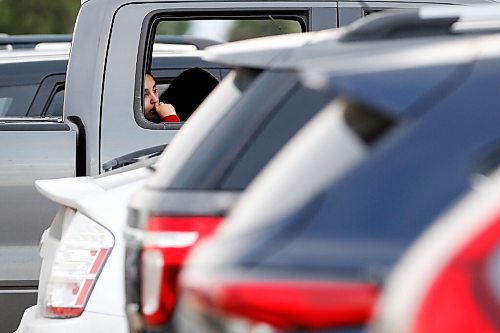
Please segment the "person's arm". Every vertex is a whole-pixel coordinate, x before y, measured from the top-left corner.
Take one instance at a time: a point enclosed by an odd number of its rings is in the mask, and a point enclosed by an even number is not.
[[[170,115],[166,116],[163,118],[162,119],[163,122],[180,122],[180,118],[175,114],[174,115]]]
[[[176,114],[175,109],[171,104],[167,104],[160,102],[155,104],[155,108],[158,115],[159,115],[163,122],[180,122],[179,118]]]

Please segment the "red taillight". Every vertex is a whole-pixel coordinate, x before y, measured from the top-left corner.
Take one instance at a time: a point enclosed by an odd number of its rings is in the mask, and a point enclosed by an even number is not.
[[[188,297],[195,297],[194,301],[199,304],[203,304],[209,311],[214,311],[230,316],[242,318],[250,322],[267,323],[278,329],[291,329],[295,328],[314,329],[322,329],[363,324],[369,320],[378,292],[378,286],[362,283],[314,281],[305,280],[293,281],[288,280],[256,281],[224,281],[211,287],[201,288],[185,285]]]
[[[468,243],[466,247],[459,251],[437,276],[428,290],[421,303],[411,330],[415,333],[420,332],[500,332],[500,300],[496,297],[492,286],[494,282],[488,265],[494,254],[500,247],[500,216],[497,221]],[[495,263],[498,270],[499,262]]]
[[[166,323],[171,317],[177,298],[177,286],[178,276],[184,260],[192,247],[200,240],[211,234],[221,221],[221,217],[167,217],[151,216],[147,222],[146,229],[147,233],[143,242],[141,265],[141,307],[144,320],[147,325],[161,325]]]

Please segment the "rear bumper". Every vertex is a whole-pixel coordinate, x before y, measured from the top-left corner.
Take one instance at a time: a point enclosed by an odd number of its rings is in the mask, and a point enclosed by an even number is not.
[[[128,328],[126,316],[120,316],[89,312],[85,311],[80,317],[68,319],[56,319],[44,318],[37,314],[37,306],[35,305],[25,310],[25,311],[18,328],[15,333],[79,333],[77,332],[86,333],[90,332],[97,333],[107,333],[111,332],[120,333],[128,333]]]

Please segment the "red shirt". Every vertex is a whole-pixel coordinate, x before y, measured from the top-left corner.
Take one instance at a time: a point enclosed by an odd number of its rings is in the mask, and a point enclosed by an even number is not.
[[[180,120],[178,116],[176,115],[167,115],[169,116],[165,116],[162,120],[164,122],[180,122]]]

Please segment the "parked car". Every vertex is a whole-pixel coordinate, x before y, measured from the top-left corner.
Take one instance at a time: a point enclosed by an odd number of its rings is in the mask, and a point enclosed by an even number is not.
[[[16,332],[20,333],[29,332],[127,332],[127,322],[124,310],[123,279],[116,278],[123,270],[124,250],[122,230],[126,221],[126,204],[132,193],[139,188],[153,171],[152,165],[156,158],[152,158],[96,177],[84,177],[47,180],[38,180],[36,184],[40,192],[55,203],[59,204],[60,208],[51,225],[43,234],[40,244],[40,254],[43,260],[40,275],[37,304],[26,309]]]
[[[373,42],[371,55],[353,53],[303,63],[307,84],[329,92],[334,99],[330,105],[312,119],[282,150],[250,185],[214,236],[196,247],[185,264],[181,276],[182,299],[176,314],[177,332],[237,332],[263,329],[267,332],[333,331],[340,330],[355,332],[362,330],[370,316],[381,285],[394,264],[413,239],[439,214],[470,188],[470,177],[476,173],[488,174],[497,153],[500,134],[495,128],[500,115],[494,111],[498,104],[495,91],[488,88],[500,79],[500,72],[493,70],[500,59],[496,42],[500,37],[497,29],[477,32],[482,19],[474,15],[476,10],[495,19],[495,7],[462,12],[458,9],[428,10],[390,15],[382,26],[389,27],[389,37],[397,38],[400,31],[417,34],[406,46],[391,43],[389,39]],[[426,37],[417,37],[426,27],[442,33],[425,33]]]
[[[481,181],[461,200],[429,228],[411,247],[394,270],[385,286],[376,310],[369,332],[434,332],[451,331],[459,333],[464,332],[500,332],[500,324],[497,315],[500,311],[499,302],[500,241],[500,213],[499,209],[500,183],[499,175],[496,171],[491,179],[482,177]]]
[[[298,78],[297,67],[301,60],[328,57],[343,59],[373,51],[373,40],[388,39],[401,24],[401,15],[393,15],[391,20],[380,20],[376,16],[361,23],[348,27],[343,31],[327,31],[265,38],[208,47],[203,58],[210,61],[223,63],[236,69],[213,94],[224,98],[210,99],[200,107],[192,121],[174,141],[161,159],[158,170],[132,200],[127,231],[129,235],[126,266],[127,310],[132,331],[170,330],[177,297],[177,277],[185,257],[194,244],[213,232],[238,199],[239,195],[273,156],[301,127],[330,101],[331,97],[305,87]],[[418,20],[418,12],[413,12],[403,17],[410,22],[417,21],[427,29],[417,33],[410,28],[398,36],[443,35],[443,26],[435,24],[438,19]],[[386,42],[394,50],[413,45],[414,40],[401,38]],[[186,242],[178,243],[176,238],[186,238]]]

